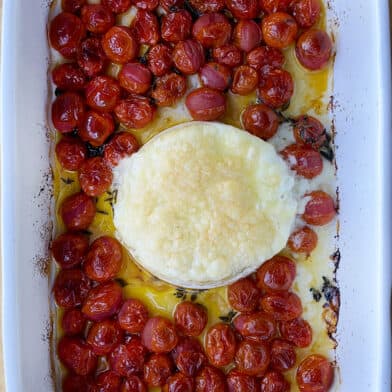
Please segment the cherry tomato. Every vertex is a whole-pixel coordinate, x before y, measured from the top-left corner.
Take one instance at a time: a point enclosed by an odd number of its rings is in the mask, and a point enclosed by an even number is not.
[[[98,112],[90,110],[85,115],[82,123],[79,130],[78,135],[83,141],[88,142],[95,147],[101,146],[106,140],[114,131],[115,126],[114,121],[110,113],[102,112]]]
[[[177,345],[172,352],[172,356],[178,370],[184,374],[192,377],[196,375],[205,364],[208,361],[204,353],[203,348],[200,343],[196,338],[190,337],[182,337]]]
[[[106,144],[104,152],[104,159],[110,167],[114,167],[118,165],[121,159],[131,155],[139,149],[139,144],[137,140],[131,133],[123,131],[116,133],[110,141]]]
[[[84,162],[87,150],[84,144],[79,139],[75,138],[71,138],[63,137],[57,144],[55,149],[56,157],[63,169],[71,171],[79,170],[80,165]]]
[[[85,342],[81,339],[72,337],[65,336],[60,339],[57,348],[57,353],[60,360],[65,367],[71,371],[78,375],[85,376],[89,374],[93,373],[96,368],[97,364],[97,358],[93,352]]]
[[[88,77],[93,77],[103,72],[107,59],[102,47],[100,39],[96,38],[86,38],[81,44],[78,50],[77,55],[77,62],[79,66]]]
[[[141,338],[144,346],[149,350],[155,353],[164,353],[169,352],[177,345],[178,339],[177,333],[174,326],[171,321],[166,318],[158,316],[149,319],[146,324],[142,332]]]
[[[305,226],[293,232],[290,236],[287,244],[290,249],[294,252],[299,253],[304,253],[309,254],[317,247],[318,237],[315,231],[309,227]]]
[[[97,378],[96,379],[94,392],[119,392],[122,382],[121,377],[118,376],[115,372],[111,370],[107,370],[99,374]]]
[[[151,95],[155,102],[158,107],[167,106],[172,106],[182,97],[183,97],[186,91],[186,79],[184,76],[178,75],[175,73],[171,73],[161,77],[156,80],[154,88]]]
[[[331,57],[332,51],[332,43],[330,37],[326,32],[321,30],[311,29],[302,34],[297,41],[295,50],[296,56],[301,65],[310,70],[319,70],[325,67]]]
[[[281,373],[274,371],[273,371],[266,373],[262,380],[261,385],[261,392],[289,392],[290,390],[290,385],[285,379]]]
[[[138,54],[139,46],[134,36],[131,31],[128,27],[120,26],[114,26],[106,32],[102,39],[102,47],[107,57],[114,63],[123,64],[129,61],[134,59]]]
[[[193,303],[188,301],[184,301],[177,305],[174,313],[174,317],[175,325],[178,331],[185,335],[192,336],[199,336],[204,329],[207,323],[208,318],[206,309],[202,305]]]
[[[81,11],[81,18],[87,30],[93,33],[98,34],[103,34],[111,27],[115,24],[115,20],[114,15],[108,8],[100,4],[88,4],[83,7]]]
[[[127,299],[123,304],[118,314],[118,321],[121,328],[127,332],[132,334],[139,333],[143,331],[144,327],[148,320],[148,310],[142,302],[137,299]]]
[[[57,66],[53,69],[52,74],[52,78],[53,82],[58,88],[66,90],[79,90],[83,89],[86,82],[86,78],[84,74],[77,64],[73,63],[65,63]]]
[[[245,52],[249,52],[253,49],[257,47],[260,43],[262,39],[262,33],[260,28],[257,23],[252,20],[246,19],[242,19],[244,20],[239,20],[234,29],[233,35],[233,39],[236,46]]]
[[[296,360],[296,353],[294,345],[290,342],[286,340],[282,339],[274,339],[271,344],[271,367],[277,371],[284,372],[294,367]]]
[[[123,332],[120,328],[117,322],[112,320],[105,320],[92,324],[89,330],[86,341],[96,355],[107,355],[122,341],[123,337]]]
[[[265,66],[276,68],[280,68],[284,65],[285,59],[281,50],[277,48],[273,48],[268,46],[259,46],[247,54],[246,61],[249,65],[257,70],[262,70]]]
[[[61,326],[65,335],[72,336],[82,334],[85,328],[86,321],[82,313],[79,309],[69,309],[64,312],[62,319]]]
[[[68,59],[75,58],[78,46],[85,35],[85,29],[80,19],[76,16],[67,12],[62,12],[55,17],[50,24],[49,33],[50,43],[54,49],[61,53],[61,55]]]
[[[256,18],[260,15],[259,0],[226,0],[226,6],[230,11],[235,18],[240,19],[251,19]]]
[[[233,68],[239,66],[242,62],[243,54],[241,50],[232,44],[228,44],[213,49],[212,54],[213,58],[217,63],[228,66],[228,67]]]
[[[101,284],[91,289],[84,302],[82,307],[82,311],[89,320],[96,321],[100,321],[109,318],[117,313],[120,308],[122,301],[122,289],[120,285],[114,281],[110,281]]]
[[[256,88],[258,84],[259,80],[257,71],[253,68],[247,65],[242,65],[235,70],[231,89],[232,92],[239,95],[247,95],[253,92]]]
[[[193,378],[180,373],[177,373],[172,376],[170,376],[167,380],[167,384],[163,387],[162,391],[165,392],[194,392],[195,388],[194,383],[195,385],[195,382]]]
[[[53,256],[58,263],[61,267],[66,269],[75,267],[81,264],[84,260],[89,248],[89,241],[88,237],[83,234],[74,232],[68,232],[58,236],[53,242],[52,240],[51,248]]]
[[[302,28],[309,28],[313,26],[319,19],[321,11],[321,5],[319,0],[297,0],[293,3],[292,10],[292,14],[295,18],[298,24]]]
[[[226,110],[226,100],[225,95],[221,92],[206,87],[202,87],[192,91],[187,97],[185,104],[191,115],[194,120],[207,121],[216,120],[222,116],[223,116]]]
[[[310,199],[305,206],[305,210],[302,217],[306,223],[313,225],[318,226],[326,225],[334,219],[336,212],[334,204],[332,197],[323,191],[314,191],[304,196],[311,198]]]
[[[197,73],[203,65],[205,61],[205,57],[204,53],[203,48],[200,43],[194,40],[190,39],[189,40],[178,42],[174,48],[173,57],[173,61],[176,67],[184,74],[189,75]]]
[[[196,387],[195,392],[227,392],[227,386],[224,373],[220,370],[211,366],[205,366],[201,371],[196,378],[196,383],[195,381]]]
[[[132,22],[131,27],[133,33],[136,39],[139,44],[143,44],[151,46],[157,44],[160,39],[159,25],[157,17],[154,13],[144,10],[139,9],[136,16]]]
[[[208,358],[211,364],[217,367],[225,366],[229,364],[233,359],[235,354],[236,346],[236,342],[234,333],[232,329],[229,325],[222,323],[218,323],[213,326],[209,329],[207,333],[205,342],[206,352]]]
[[[81,376],[74,374],[69,373],[63,380],[62,385],[62,391],[65,392],[89,392],[93,391],[93,381],[91,377],[92,376]]]
[[[150,387],[154,387],[163,386],[172,373],[173,364],[169,356],[161,353],[162,354],[153,354],[150,358],[146,363],[144,367],[144,380],[146,384]]]
[[[228,300],[231,306],[236,310],[240,312],[250,312],[255,311],[257,307],[260,299],[260,293],[258,289],[254,280],[248,277],[241,279],[234,283],[228,286],[227,292]]]
[[[61,206],[59,211],[65,226],[70,230],[85,230],[89,227],[93,220],[96,212],[96,207],[93,199],[82,192],[68,196],[64,201]]]
[[[133,2],[138,8],[146,10],[151,11],[155,10],[158,6],[159,2],[159,0],[134,0]]]
[[[233,323],[234,327],[243,337],[250,338],[250,340],[255,340],[252,337],[258,340],[268,340],[272,338],[276,333],[276,323],[272,317],[262,312],[255,312],[251,313],[247,313],[241,314],[235,318]]]
[[[225,8],[225,4],[224,0],[211,0],[207,2],[208,1],[202,0],[189,0],[190,5],[200,14],[217,12],[221,11]]]
[[[124,380],[121,388],[121,392],[147,392],[147,388],[142,380],[137,376],[133,375],[128,377],[128,378]]]
[[[117,14],[126,12],[129,9],[131,5],[131,0],[102,0],[102,4],[109,8],[111,11]]]
[[[296,346],[302,348],[310,346],[312,342],[312,329],[309,323],[305,320],[301,318],[297,318],[292,320],[281,322],[279,327],[281,335],[283,338],[291,342]]]
[[[139,374],[143,372],[143,369],[147,352],[145,348],[141,343],[139,338],[133,337],[131,341],[126,344],[120,344],[111,352],[109,356],[109,360],[110,368],[115,371],[118,375],[131,378],[131,376]],[[139,383],[131,383],[136,385]]]
[[[130,128],[142,128],[148,125],[154,118],[156,113],[156,109],[151,103],[149,99],[143,96],[136,95],[132,95],[125,99],[119,101],[114,110],[116,116],[119,122],[121,122],[125,127]]]
[[[261,300],[261,308],[268,314],[274,317],[276,320],[285,321],[291,320],[298,317],[302,314],[302,306],[300,298],[294,293],[290,292],[278,292],[274,293],[265,294]]]
[[[297,371],[296,378],[298,386],[301,392],[327,392],[332,384],[334,376],[334,371],[331,363],[324,357],[320,355],[310,355],[303,360],[299,366]]]
[[[97,76],[90,81],[86,86],[85,91],[86,100],[88,105],[93,109],[99,111],[112,111],[114,108],[120,96],[121,89],[116,79],[112,78],[108,76]]]
[[[247,375],[252,376],[262,376],[265,372],[269,365],[270,361],[270,354],[269,349],[266,343],[262,342],[251,341],[243,340],[239,345],[237,351],[235,355],[235,360],[237,367],[238,371]]]
[[[77,13],[83,6],[86,2],[86,0],[62,0],[61,3],[63,11],[69,12],[72,13]]]
[[[219,13],[208,13],[199,17],[196,21],[193,26],[192,33],[195,38],[206,48],[214,48],[219,47],[228,43],[231,37],[232,31],[231,25],[228,19],[223,15]]]
[[[147,55],[148,66],[151,72],[156,76],[162,76],[170,72],[170,70],[173,64],[172,55],[173,57],[172,51],[173,52],[171,47],[165,44],[157,44],[150,49]]]
[[[76,128],[80,126],[82,122],[84,114],[84,104],[82,98],[77,94],[73,92],[66,92],[56,98],[52,105],[52,121],[54,126],[59,132],[63,133],[72,132]]]
[[[252,134],[264,140],[267,140],[275,135],[278,129],[279,123],[279,119],[276,113],[271,109],[267,106],[262,103],[260,104],[249,105],[242,114],[242,124],[245,129]]]
[[[259,392],[259,385],[258,381],[256,377],[243,374],[234,369],[229,372],[227,376],[227,383],[229,392]]]
[[[266,70],[261,74],[259,87],[258,94],[261,99],[264,103],[272,108],[278,108],[288,104],[293,94],[294,88],[294,83],[290,73],[284,70],[276,68]]]
[[[263,11],[267,13],[285,12],[289,12],[290,6],[293,0],[260,0],[260,5]]]
[[[184,7],[184,0],[160,0],[159,2],[162,8],[167,12],[174,12]]]
[[[182,41],[186,39],[190,36],[192,27],[192,18],[189,12],[185,10],[180,10],[178,11],[169,13],[162,18],[161,25],[161,31],[162,39],[168,42],[175,43]]]
[[[290,15],[286,13],[281,12],[277,12],[269,15],[263,18],[262,23],[262,28],[263,38],[266,44],[269,46],[277,48],[282,49],[287,47],[294,42],[298,31],[298,27],[296,22],[294,18]]]
[[[295,119],[293,132],[296,140],[298,144],[302,144],[313,148],[317,150],[327,141],[326,132],[324,127],[322,123],[314,117],[306,115],[303,115]]]
[[[218,63],[212,62],[204,65],[201,69],[199,73],[200,79],[203,86],[222,91],[226,90],[229,86],[231,82],[231,69],[228,67]]]
[[[111,185],[113,177],[112,171],[105,161],[102,157],[97,156],[97,157],[90,158],[85,161],[80,168],[79,175],[79,180],[82,190],[89,196],[99,196],[109,189]],[[98,271],[94,271],[97,278],[98,276]],[[89,270],[92,275],[94,275],[93,271]],[[103,274],[100,278],[103,279]],[[101,272],[104,274],[104,271]]]
[[[257,271],[257,284],[260,289],[267,292],[280,292],[289,290],[296,276],[296,265],[294,261],[284,256],[279,256],[277,255],[262,264]]]
[[[124,64],[120,71],[118,75],[118,79],[121,87],[122,87],[132,94],[143,94],[147,92],[151,86],[152,76],[151,71],[144,65],[136,62],[134,63],[130,63]]]

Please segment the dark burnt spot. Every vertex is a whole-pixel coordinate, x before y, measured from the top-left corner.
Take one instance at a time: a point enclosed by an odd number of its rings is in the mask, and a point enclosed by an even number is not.
[[[309,290],[312,294],[313,300],[317,302],[319,302],[321,300],[322,296],[321,292],[318,290],[314,288],[310,288],[310,290]]]

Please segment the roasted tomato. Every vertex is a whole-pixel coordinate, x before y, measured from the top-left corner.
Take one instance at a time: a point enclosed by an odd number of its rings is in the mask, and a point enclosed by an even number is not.
[[[237,367],[238,371],[244,374],[251,376],[262,376],[268,368],[270,361],[270,354],[268,346],[266,343],[253,341],[243,340],[239,345],[237,351],[235,355],[235,360]]]
[[[148,46],[156,45],[160,39],[159,25],[157,17],[154,13],[145,10],[139,9],[136,16],[132,22],[131,27],[133,33],[138,43],[141,44],[150,45]]]
[[[122,124],[128,128],[136,128],[134,129],[142,128],[146,126],[153,121],[156,113],[156,109],[153,105],[148,98],[138,95],[132,95],[125,99],[119,101],[114,110],[115,114],[117,118]]]
[[[63,137],[57,144],[55,149],[56,157],[63,169],[71,171],[75,171],[79,169],[81,165],[85,160],[87,152],[86,146],[84,144],[81,140],[77,138],[73,138]]]
[[[131,133],[122,131],[115,134],[105,146],[104,155],[104,159],[110,167],[114,167],[118,165],[121,159],[131,155],[139,149],[139,143],[135,137]]]
[[[184,301],[177,305],[175,310],[174,317],[175,325],[178,331],[185,335],[192,336],[199,336],[204,329],[207,323],[208,318],[206,309],[202,305],[196,304],[192,302]]]
[[[99,374],[96,379],[94,392],[119,392],[121,387],[122,382],[121,377],[111,370],[107,370]]]
[[[70,373],[63,379],[62,386],[62,391],[65,392],[82,392],[91,391],[94,386],[93,380],[91,376],[82,376]]]
[[[233,68],[241,65],[243,57],[243,52],[233,44],[228,44],[213,49],[212,54],[213,59],[218,63]]]
[[[292,9],[292,13],[296,20],[298,24],[301,28],[309,28],[313,26],[319,19],[321,11],[321,5],[320,0],[296,0],[293,4]]]
[[[203,49],[200,43],[194,40],[190,39],[189,40],[178,42],[174,48],[173,56],[173,60],[175,65],[180,71],[186,75],[196,74],[203,65],[205,61],[205,57]]]
[[[72,131],[80,126],[83,120],[85,108],[84,107],[84,103],[81,97],[77,93],[71,92],[66,92],[56,98],[52,105],[52,121],[54,126],[59,132],[64,133],[72,132]]]
[[[211,0],[207,2],[208,1],[202,0],[189,0],[190,5],[199,13],[201,14],[208,13],[218,12],[223,10],[225,6],[225,1],[223,0]]]
[[[172,43],[176,43],[182,41],[186,39],[190,36],[192,27],[192,18],[189,12],[185,10],[180,10],[176,12],[171,12],[163,16],[161,23],[161,31],[162,39],[168,42]]]
[[[297,318],[292,320],[281,322],[279,328],[282,337],[293,343],[296,346],[302,348],[310,346],[312,342],[312,329],[309,323],[305,320],[301,318]]]
[[[260,312],[255,312],[251,313],[247,313],[241,314],[234,319],[233,323],[234,327],[242,336],[251,340],[257,340],[259,341],[264,340],[266,341],[272,338],[276,333],[276,324],[273,318],[267,314]]]
[[[110,353],[118,344],[120,344],[123,338],[123,332],[120,328],[117,322],[113,320],[105,320],[92,324],[89,330],[86,341],[96,355],[106,355]]]
[[[95,34],[103,34],[111,27],[115,24],[115,20],[114,15],[111,10],[103,5],[99,4],[89,4],[82,7],[81,13],[81,18],[87,30]]]
[[[336,215],[336,211],[332,197],[323,191],[314,191],[304,196],[309,198],[308,202],[306,203],[305,210],[302,216],[305,222],[311,225],[320,226],[325,225],[332,221]]]
[[[85,91],[86,101],[89,106],[93,109],[99,111],[112,111],[114,108],[120,96],[121,89],[116,79],[112,78],[108,76],[97,76],[90,81],[86,86]]]
[[[131,0],[102,0],[102,4],[109,8],[111,11],[117,14],[126,12],[130,7],[131,5]]]
[[[235,18],[240,19],[251,19],[256,18],[260,15],[259,0],[226,0],[226,6],[230,11]]]
[[[261,392],[289,392],[290,390],[290,385],[281,373],[274,371],[273,371],[266,373],[262,380],[261,385]]]
[[[228,43],[231,37],[232,32],[232,28],[230,23],[228,19],[223,15],[219,13],[209,13],[203,15],[197,19],[193,26],[192,32],[194,37],[206,48],[214,48],[219,47]]]
[[[331,363],[324,357],[320,355],[310,355],[302,361],[298,368],[296,378],[298,386],[301,392],[327,392],[332,384],[334,376],[334,371]]]
[[[186,78],[183,76],[175,73],[171,73],[161,77],[156,80],[154,88],[151,95],[155,102],[158,107],[167,106],[173,106],[179,99],[185,95],[186,89]]]
[[[167,379],[167,384],[163,387],[162,391],[165,392],[194,392],[195,388],[195,382],[194,378],[185,375],[180,373],[177,373]]]
[[[158,6],[159,4],[159,0],[133,0],[134,6],[135,4],[138,8],[150,11],[154,11]]]
[[[261,30],[259,26],[255,21],[247,19],[239,20],[234,29],[233,35],[233,39],[236,46],[245,52],[249,52],[253,49],[259,46],[262,39],[262,34]]]
[[[128,27],[120,26],[114,26],[106,32],[102,39],[102,46],[104,51],[106,55],[111,61],[115,63],[122,64],[126,63],[134,59],[138,55],[139,46],[134,36],[131,31]]]
[[[72,336],[78,335],[82,334],[84,330],[86,325],[86,321],[80,309],[72,308],[74,309],[69,309],[64,312],[61,323],[61,326],[65,335]]]
[[[202,369],[202,371],[197,375],[195,384],[196,386],[195,392],[227,392],[227,386],[224,373],[220,370],[211,366],[207,366]]]
[[[173,65],[173,51],[171,47],[165,44],[157,44],[150,49],[147,54],[147,63],[150,70],[155,76],[162,76],[170,72]]]
[[[196,338],[188,337],[181,337],[176,347],[173,349],[172,354],[173,359],[179,371],[188,376],[195,376],[206,363],[207,359],[204,353],[203,348],[200,343]]]
[[[192,91],[187,97],[185,104],[191,115],[194,120],[208,121],[215,120],[223,116],[226,110],[226,100],[225,95],[221,92],[206,87],[202,87]]]
[[[269,46],[260,46],[247,53],[246,60],[249,65],[257,70],[263,70],[264,67],[280,68],[283,66],[285,59],[281,50],[277,48],[273,48]]]
[[[280,12],[276,12],[278,13],[273,13],[263,18],[262,23],[262,28],[263,38],[265,42],[268,46],[277,48],[282,49],[287,47],[295,41],[298,31],[298,27],[296,22],[294,18],[290,15],[286,13]]]
[[[165,353],[169,352],[177,345],[178,339],[177,333],[174,326],[171,321],[163,317],[153,317],[148,320],[142,332],[141,336],[143,345],[153,352],[158,353]]]
[[[300,298],[294,293],[288,292],[277,292],[267,294],[262,297],[261,304],[262,309],[268,314],[274,317],[276,320],[287,321],[301,316],[303,310]]]
[[[206,337],[205,345],[206,349],[206,353],[211,364],[217,367],[225,366],[229,364],[233,359],[235,354],[236,346],[236,341],[234,333],[232,329],[229,325],[222,323],[218,323],[211,327],[208,331]]]
[[[84,141],[90,143],[92,146],[97,147],[101,146],[114,131],[115,127],[114,121],[110,113],[104,112],[100,112],[89,110],[85,115],[79,130],[78,133],[79,137]]]
[[[123,304],[118,314],[118,321],[121,328],[127,332],[132,334],[139,333],[143,331],[144,327],[148,320],[148,310],[142,302],[137,299],[127,299]]]
[[[89,227],[93,220],[96,212],[96,207],[93,199],[82,192],[75,194],[71,195],[65,199],[60,207],[59,211],[65,226],[70,230],[85,230]]]
[[[285,12],[289,12],[290,6],[293,1],[294,0],[260,0],[260,5],[263,11],[267,13]]]
[[[121,87],[133,94],[143,94],[147,92],[151,86],[152,78],[151,72],[148,67],[144,65],[137,62],[124,64],[118,75],[118,79]]]
[[[294,252],[299,253],[304,253],[309,254],[315,249],[317,245],[318,239],[317,233],[309,227],[305,226],[298,229],[291,234],[288,240],[287,246]]]
[[[147,388],[143,381],[137,376],[133,375],[128,377],[124,380],[121,388],[121,392],[147,392]]]
[[[274,339],[271,344],[271,367],[277,371],[284,372],[294,367],[296,360],[296,355],[295,346],[290,342],[286,340],[282,339]]]
[[[79,66],[88,77],[92,77],[96,76],[104,71],[104,68],[107,63],[107,59],[103,49],[101,43],[100,39],[96,38],[86,38],[81,44],[78,49],[77,56],[77,62]]]
[[[82,189],[86,195],[91,196],[99,196],[105,192],[110,188],[113,177],[112,169],[108,166],[103,158],[99,156],[87,159],[81,166],[79,172],[79,181]]]
[[[228,392],[259,392],[259,382],[256,377],[247,375],[240,372],[234,369],[228,373],[227,378]]]
[[[84,74],[80,68],[76,63],[65,63],[57,66],[53,69],[52,74],[52,78],[53,82],[59,89],[70,90],[80,90],[84,88],[86,82],[86,78]]]
[[[167,381],[167,379],[172,375],[173,364],[171,358],[166,354],[153,354],[145,364],[144,367],[144,380],[148,386],[153,387],[163,386]]]
[[[234,283],[228,286],[227,291],[228,300],[231,306],[236,310],[240,312],[251,312],[255,310],[258,306],[260,298],[261,293],[260,293],[254,280],[248,277],[241,279]]]
[[[232,78],[231,73],[231,69],[224,65],[215,62],[211,62],[204,65],[201,69],[199,73],[200,79],[203,86],[222,91],[224,91],[230,86]]]
[[[279,119],[276,113],[263,103],[259,104],[249,105],[242,114],[242,124],[245,129],[252,134],[259,137],[264,140],[268,140],[275,135],[278,129],[279,123]]]
[[[160,0],[159,2],[161,7],[167,12],[174,12],[184,7],[184,0]]]
[[[72,13],[76,13],[80,11],[83,6],[86,2],[86,0],[62,0],[61,3],[63,11],[69,12]]]
[[[327,140],[326,131],[322,123],[314,117],[306,115],[302,115],[295,119],[293,132],[297,143],[305,145],[313,148],[317,150],[323,145],[325,144]]]
[[[240,95],[247,95],[253,92],[256,88],[258,84],[259,79],[257,71],[253,68],[247,65],[242,65],[235,70],[232,83],[231,90],[234,93]]]

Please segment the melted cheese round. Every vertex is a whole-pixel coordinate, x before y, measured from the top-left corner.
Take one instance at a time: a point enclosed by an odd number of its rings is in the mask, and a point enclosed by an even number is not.
[[[118,237],[140,265],[159,278],[176,285],[192,288],[212,287],[226,284],[252,272],[264,261],[277,253],[285,246],[296,216],[297,203],[293,193],[294,179],[286,165],[271,145],[244,131],[221,123],[191,122],[171,128],[155,137],[129,158],[123,159],[115,171],[114,187],[117,191],[117,201],[114,207],[114,222]]]

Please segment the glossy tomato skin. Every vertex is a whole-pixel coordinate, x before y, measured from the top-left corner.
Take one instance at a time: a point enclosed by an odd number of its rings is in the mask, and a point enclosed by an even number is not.
[[[147,55],[147,63],[150,70],[155,76],[162,76],[170,72],[173,64],[173,60],[172,58],[173,54],[173,50],[170,46],[166,44],[161,43],[152,47],[149,51]]]
[[[290,6],[292,2],[292,0],[260,0],[260,5],[262,10],[267,13],[286,12],[290,11]]]
[[[213,58],[217,63],[233,68],[241,65],[243,57],[243,52],[239,48],[232,44],[227,44],[213,49],[212,54]]]
[[[147,388],[143,381],[142,381],[140,377],[133,375],[128,377],[124,380],[121,388],[121,392],[147,392]]]
[[[284,65],[285,59],[281,50],[277,48],[275,48],[268,46],[259,46],[251,51],[247,54],[246,59],[247,64],[259,71],[266,67],[280,68]]]
[[[171,73],[156,79],[154,88],[150,96],[154,99],[156,105],[159,107],[169,106],[173,106],[179,99],[185,95],[186,89],[186,78],[183,76],[175,73]]]
[[[297,347],[303,348],[311,345],[312,341],[312,329],[309,323],[305,320],[301,318],[298,318],[280,323],[279,328],[282,337],[287,340],[293,343]]]
[[[65,335],[71,336],[80,335],[85,330],[86,321],[81,311],[76,308],[72,308],[74,309],[69,309],[64,312],[61,323],[61,326]]]
[[[152,78],[151,72],[148,67],[144,65],[137,62],[124,64],[119,73],[118,78],[120,86],[132,94],[143,94],[147,92],[151,86]]]
[[[143,331],[144,327],[148,320],[148,310],[142,302],[137,299],[127,299],[123,304],[118,314],[118,321],[121,328],[127,332],[133,334],[140,333]]]
[[[110,113],[104,112],[99,112],[91,110],[85,113],[85,115],[79,130],[78,133],[79,137],[84,141],[90,143],[92,146],[97,147],[101,146],[106,140],[114,131],[115,125],[112,117]]]
[[[77,93],[71,92],[66,92],[56,98],[52,105],[52,121],[55,128],[61,133],[68,133],[79,127],[81,125],[84,115],[84,111],[85,111],[83,99]]]
[[[236,341],[234,333],[232,329],[229,325],[223,323],[219,323],[214,325],[208,330],[205,341],[206,353],[209,360],[211,364],[217,367],[225,366],[229,364],[233,359],[235,354],[236,346]]]
[[[262,376],[268,368],[270,361],[270,354],[268,344],[261,342],[250,341],[244,340],[239,345],[237,351],[235,355],[235,360],[237,367],[238,371],[244,374],[251,376]]]
[[[123,64],[128,62],[132,60],[137,56],[139,49],[139,45],[131,31],[128,27],[122,26],[114,26],[106,32],[102,39],[102,47],[107,57],[113,62],[119,64]]]
[[[144,364],[144,380],[146,384],[150,387],[156,387],[163,386],[172,373],[173,365],[171,358],[166,354],[159,353],[161,354],[153,354],[148,361]]]
[[[82,192],[68,196],[66,199],[65,199],[60,207],[60,214],[64,223],[68,230],[85,230],[89,227],[93,220],[96,212],[96,207],[93,199]]]
[[[102,0],[102,4],[109,8],[112,12],[117,14],[126,12],[130,7],[131,5],[131,0]]]
[[[277,320],[284,321],[288,321],[298,317],[302,314],[302,306],[300,298],[296,294],[289,292],[278,292],[274,293],[271,293],[264,295],[261,301],[261,307],[263,311],[272,316]]]
[[[205,60],[205,56],[203,48],[199,42],[192,39],[187,39],[189,40],[178,42],[174,48],[173,55],[173,60],[174,64],[183,74],[188,75],[194,74],[198,72],[200,68],[204,65]]]
[[[159,0],[134,0],[134,5],[139,8],[142,9],[150,11],[152,11],[156,9],[159,3]]]
[[[198,304],[188,301],[184,301],[177,305],[175,310],[174,317],[175,325],[178,331],[185,335],[190,336],[199,336],[202,332],[207,324],[208,318],[206,309],[202,305]]]
[[[111,77],[102,75],[94,78],[86,85],[85,91],[86,101],[89,106],[93,109],[97,111],[102,111],[104,112],[113,110],[116,104],[119,99],[121,90],[119,84],[117,80]]]
[[[272,317],[262,312],[253,312],[251,313],[245,313],[241,314],[234,319],[233,323],[234,327],[244,338],[248,338],[249,340],[253,340],[257,339],[259,341],[263,340],[267,341],[276,335],[277,330],[275,321]]]
[[[163,387],[162,391],[165,392],[194,392],[195,385],[195,381],[193,377],[190,377],[180,373],[177,373],[172,376],[168,377],[166,385]]]
[[[58,88],[66,90],[80,90],[84,87],[86,82],[86,78],[84,74],[77,64],[73,63],[64,63],[55,67],[52,72],[52,78],[53,82]]]
[[[63,137],[57,144],[55,149],[56,157],[63,169],[71,171],[75,171],[79,169],[81,165],[85,160],[87,154],[87,150],[85,145],[81,140],[77,138],[73,138]]]
[[[260,11],[259,4],[259,0],[226,0],[226,6],[230,11],[235,18],[240,19],[249,19],[258,18]]]
[[[112,183],[113,178],[113,174],[111,169],[106,163],[103,158],[99,156],[87,159],[81,166],[79,172],[79,181],[82,189],[86,195],[94,197],[101,195],[109,189]]]
[[[158,316],[149,319],[146,324],[142,332],[141,338],[144,346],[149,350],[155,353],[165,353],[169,352],[177,345],[178,341],[178,336],[174,326],[170,320],[166,318]]]
[[[211,366],[205,366],[201,371],[196,378],[196,382],[195,383],[196,387],[195,392],[227,392],[227,385],[224,373],[220,370]]]
[[[253,92],[256,88],[258,84],[259,79],[257,71],[253,68],[247,65],[242,65],[236,69],[234,73],[233,78],[231,89],[232,92],[239,95],[247,95]]]
[[[192,18],[189,12],[185,10],[180,10],[176,12],[171,12],[166,15],[162,18],[161,25],[161,34],[164,41],[172,43],[176,43],[182,41],[186,39],[190,36],[192,27]]]
[[[67,269],[75,267],[79,265],[84,261],[88,251],[89,247],[89,240],[87,236],[81,233],[73,232],[67,232],[60,235],[54,240],[53,240],[51,245],[51,249],[53,256],[57,262],[62,268]]]
[[[123,339],[123,332],[120,328],[117,322],[113,320],[105,320],[92,324],[89,330],[86,341],[96,355],[106,355],[110,353]]]
[[[156,45],[160,39],[159,25],[157,17],[154,13],[145,10],[139,9],[134,20],[131,25],[132,31],[138,43],[141,44],[150,45],[148,46]]]
[[[259,392],[259,382],[256,377],[243,374],[234,369],[228,373],[227,378],[228,392]]]
[[[296,22],[294,18],[290,15],[286,13],[280,12],[276,12],[278,13],[273,13],[263,18],[262,23],[262,28],[263,38],[265,42],[268,46],[273,47],[280,49],[284,49],[294,42],[298,31],[298,27]]]
[[[63,379],[62,386],[62,391],[65,392],[93,392],[94,385],[93,380],[91,376],[81,376],[74,374],[70,373]]]
[[[290,385],[281,373],[274,371],[269,371],[263,378],[261,384],[261,392],[289,392],[290,390]]]
[[[206,356],[200,343],[196,338],[190,337],[185,336],[180,338],[178,343],[171,353],[173,359],[178,370],[184,374],[191,377],[196,376],[203,366],[206,364],[207,360]]]
[[[326,131],[322,123],[314,117],[306,115],[302,115],[295,119],[293,132],[297,143],[311,147],[317,150],[327,141]]]
[[[274,111],[264,104],[260,103],[260,104],[249,105],[245,110],[242,115],[242,124],[245,130],[258,137],[264,140],[268,140],[275,135],[278,129],[279,125],[279,119],[277,115]]]
[[[174,12],[184,7],[184,0],[160,0],[159,2],[161,7],[167,12]]]
[[[233,40],[236,46],[240,49],[245,52],[249,52],[255,48],[258,47],[261,42],[262,38],[262,34],[261,30],[259,26],[255,21],[246,19],[241,19],[236,25],[234,29],[233,36]]]
[[[309,28],[313,26],[319,19],[321,11],[321,7],[320,0],[296,0],[292,6],[292,14],[295,18],[298,24],[302,28]]]
[[[314,191],[304,196],[310,198],[305,207],[304,215],[303,213],[302,217],[305,222],[311,225],[320,226],[325,225],[331,222],[334,218],[336,214],[336,211],[332,197],[323,191]]]
[[[271,367],[275,370],[280,372],[284,372],[294,367],[296,362],[296,355],[295,346],[290,342],[286,340],[282,339],[274,339],[271,344]]]
[[[223,0],[211,0],[207,2],[208,1],[202,0],[189,0],[189,2],[194,9],[201,14],[208,13],[218,12],[223,10],[225,6],[225,1]]]
[[[118,376],[115,372],[111,370],[107,370],[99,374],[96,379],[95,384],[95,388],[94,392],[119,392],[122,382],[121,377]]]
[[[201,43],[203,47],[208,48],[214,48],[219,47],[228,43],[231,37],[232,32],[232,28],[230,23],[228,19],[223,15],[219,13],[208,13],[199,17],[196,21],[193,26],[192,33],[195,38]]]
[[[117,313],[121,306],[122,302],[122,289],[120,285],[114,281],[110,281],[101,284],[91,289],[84,302],[82,307],[82,311],[87,318],[92,321],[100,321],[109,318]]]
[[[110,167],[114,167],[118,165],[121,159],[131,155],[137,151],[140,146],[137,140],[132,134],[128,132],[123,131],[115,134],[105,146],[104,155],[104,159]]]
[[[318,237],[316,232],[308,226],[303,227],[298,229],[291,234],[288,240],[287,246],[294,252],[298,253],[302,253],[309,254],[316,248],[318,241]]]
[[[63,11],[69,12],[72,13],[76,13],[80,11],[83,6],[86,2],[86,0],[62,0],[61,3]]]
[[[332,384],[334,376],[334,371],[331,363],[324,357],[320,355],[310,355],[303,360],[299,366],[297,371],[296,378],[298,386],[301,392],[327,392]]]
[[[83,40],[81,44],[78,49],[77,56],[77,62],[79,66],[88,77],[93,77],[103,72],[105,67],[107,63],[107,59],[102,47],[100,39],[96,38],[88,38]]]
[[[223,93],[206,87],[202,87],[192,91],[187,97],[185,104],[191,115],[194,120],[207,121],[216,120],[225,114],[226,108],[226,99]]]
[[[201,82],[203,86],[207,87],[221,91],[225,91],[229,87],[231,83],[232,77],[230,68],[224,65],[215,62],[211,62],[204,65],[201,69],[199,73]]]
[[[227,291],[227,295],[229,303],[234,309],[240,312],[251,312],[257,309],[261,294],[257,287],[255,282],[252,278],[248,277],[247,278],[243,278],[232,284],[228,286]]]
[[[115,24],[115,20],[114,15],[108,8],[103,5],[99,4],[89,4],[82,7],[81,13],[81,19],[87,30],[95,34],[103,34],[111,27]]]

